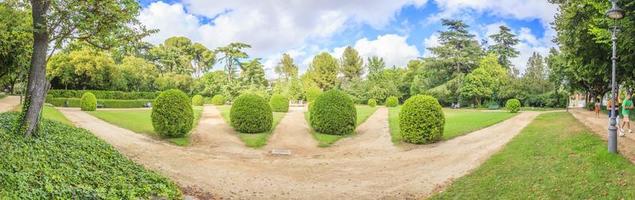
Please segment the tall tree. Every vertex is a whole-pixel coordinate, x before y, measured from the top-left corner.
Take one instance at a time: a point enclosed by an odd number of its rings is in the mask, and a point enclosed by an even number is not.
[[[265,77],[264,67],[259,58],[257,58],[248,62],[241,64],[241,76],[242,82],[244,86],[268,86],[267,81]]]
[[[14,93],[15,87],[17,83],[22,81],[25,79],[29,66],[30,57],[32,46],[32,34],[25,30],[29,30],[31,26],[31,21],[30,14],[27,10],[20,8],[18,1],[5,1],[0,3],[0,86],[0,90],[5,89],[9,90],[10,93]]]
[[[194,43],[192,47],[192,51],[191,53],[193,58],[191,62],[194,73],[193,75],[198,78],[202,76],[206,72],[212,69],[213,66],[216,62],[216,57],[215,53],[207,48],[203,45],[199,43]]]
[[[362,58],[356,50],[350,46],[347,46],[344,51],[340,62],[341,64],[341,71],[344,76],[345,79],[349,81],[353,79],[360,79],[363,73],[364,73],[363,66],[363,60]]]
[[[336,58],[335,58],[328,53],[322,52],[314,57],[309,69],[313,81],[318,84],[316,85],[324,91],[332,88],[336,86],[337,75],[339,70],[339,65]]]
[[[288,54],[284,53],[280,61],[274,70],[280,77],[286,81],[287,81],[293,78],[297,78],[298,74],[298,67],[294,62],[293,58]]]
[[[224,47],[220,47],[215,50],[216,53],[221,53],[224,55],[219,60],[224,63],[225,67],[224,67],[227,74],[227,78],[230,83],[236,78],[236,74],[237,68],[241,63],[241,59],[248,58],[248,55],[242,50],[247,48],[251,48],[251,46],[247,44],[235,42]]]
[[[464,84],[461,88],[461,95],[468,98],[472,98],[475,105],[480,106],[483,100],[488,98],[493,99],[500,90],[501,86],[507,83],[508,79],[508,74],[505,68],[500,65],[497,57],[498,55],[491,54],[484,57],[480,62],[479,67],[470,73],[465,77]]]
[[[46,64],[50,56],[63,45],[75,40],[80,40],[97,47],[107,49],[120,44],[137,41],[152,32],[147,30],[138,21],[136,17],[139,13],[141,7],[136,0],[127,0],[87,1],[81,0],[31,0],[31,10],[33,29],[33,49],[31,59],[31,66],[28,77],[27,93],[23,107],[23,111],[19,119],[19,124],[16,130],[26,136],[30,136],[37,132],[40,119],[40,115],[49,84],[46,79]]]
[[[519,52],[513,47],[519,43],[519,40],[511,31],[507,26],[499,26],[499,32],[495,34],[489,36],[495,43],[489,47],[489,51],[497,54],[499,63],[505,68],[510,70],[514,67],[509,59],[519,56]]]
[[[367,67],[369,71],[368,73],[368,77],[369,79],[373,79],[376,75],[381,73],[384,69],[385,67],[385,63],[383,59],[383,58],[376,56],[372,56],[367,59]]]

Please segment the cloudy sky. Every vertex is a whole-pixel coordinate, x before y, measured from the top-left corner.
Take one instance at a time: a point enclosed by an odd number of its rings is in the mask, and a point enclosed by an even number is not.
[[[353,46],[365,57],[377,55],[383,57],[388,65],[404,66],[410,59],[431,55],[426,48],[438,45],[438,31],[443,30],[439,20],[443,18],[460,19],[466,22],[479,41],[490,40],[487,36],[498,31],[498,26],[503,25],[509,26],[522,42],[516,48],[521,52],[521,56],[513,60],[514,65],[523,71],[529,56],[535,51],[546,55],[550,47],[554,46],[552,39],[555,33],[550,25],[558,8],[544,0],[161,0],[140,0],[144,8],[138,19],[150,28],[159,29],[158,33],[147,38],[149,42],[157,44],[172,36],[185,36],[212,49],[236,41],[248,43],[253,47],[246,52],[252,57],[264,59],[268,77],[274,76],[272,68],[279,60],[282,53],[290,53],[304,72],[313,56],[324,50],[339,58],[345,46]]]

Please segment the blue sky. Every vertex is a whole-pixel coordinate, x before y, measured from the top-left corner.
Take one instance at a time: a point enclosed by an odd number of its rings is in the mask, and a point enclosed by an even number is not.
[[[389,1],[377,0],[351,0],[347,1],[327,0],[263,0],[259,1],[243,0],[215,1],[203,0],[141,0],[143,11],[139,17],[140,21],[149,27],[159,29],[159,33],[145,39],[156,44],[171,36],[186,36],[212,49],[236,41],[246,42],[254,47],[247,51],[253,57],[263,58],[269,77],[273,76],[271,68],[277,63],[282,53],[290,53],[301,67],[301,72],[306,68],[315,54],[325,51],[339,57],[344,47],[353,46],[364,56],[382,56],[389,65],[403,66],[408,60],[432,55],[425,49],[438,44],[436,34],[443,29],[439,19],[447,18],[464,20],[479,40],[487,40],[489,35],[498,30],[498,26],[503,25],[510,26],[522,41],[517,47],[521,52],[521,56],[513,60],[517,68],[523,70],[527,59],[533,51],[546,54],[549,48],[556,46],[551,42],[554,32],[549,25],[557,11],[556,7],[543,0],[393,0]]]

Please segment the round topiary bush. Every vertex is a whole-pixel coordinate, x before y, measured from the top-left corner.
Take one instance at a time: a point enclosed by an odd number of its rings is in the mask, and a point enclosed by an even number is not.
[[[519,112],[521,105],[520,101],[517,99],[510,99],[506,102],[505,106],[508,111],[512,113],[516,113]]]
[[[94,94],[90,92],[87,92],[83,94],[81,99],[80,100],[80,107],[82,111],[94,111],[96,110],[97,100]]]
[[[423,95],[415,95],[406,100],[401,109],[399,116],[400,131],[405,142],[417,144],[421,144],[433,142],[440,140],[443,136],[445,120],[444,114],[441,106],[438,101],[434,97]]]
[[[335,89],[326,92],[317,97],[310,107],[309,117],[310,125],[315,131],[326,134],[341,135],[351,134],[354,132],[356,125],[356,109],[353,102],[348,95],[341,91]]]
[[[203,106],[204,102],[203,97],[200,95],[194,95],[196,96],[192,97],[192,105],[195,106]]]
[[[184,136],[192,129],[194,116],[191,102],[188,96],[180,90],[173,89],[171,90],[167,90],[161,93],[154,102],[151,115],[153,128],[160,136],[167,137],[180,137]]]
[[[371,107],[375,107],[377,104],[376,100],[374,99],[369,99],[367,103],[367,105]]]
[[[399,101],[397,97],[393,96],[391,96],[387,98],[386,101],[385,105],[388,107],[395,107],[399,105]]]
[[[269,102],[271,107],[272,111],[277,112],[288,112],[289,106],[289,100],[284,96],[280,94],[275,94],[273,95],[272,95]]]
[[[235,130],[242,133],[259,133],[271,130],[273,121],[273,114],[271,108],[265,99],[255,94],[244,94],[236,98],[232,105],[230,112],[230,121]]]
[[[225,100],[224,96],[220,95],[216,95],[211,99],[211,103],[214,105],[223,105],[225,104]]]

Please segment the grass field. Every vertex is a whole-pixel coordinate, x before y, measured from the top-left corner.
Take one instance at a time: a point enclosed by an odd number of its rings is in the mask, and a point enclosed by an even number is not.
[[[134,132],[146,134],[155,137],[159,137],[155,131],[152,125],[151,115],[152,111],[149,109],[111,110],[98,110],[96,111],[86,112],[98,118],[123,128],[128,129]],[[177,145],[181,146],[185,146],[189,145],[190,140],[189,133],[185,137],[179,138],[168,138],[167,140]],[[193,110],[194,110],[194,128],[198,124],[202,111],[202,107],[196,105]]]
[[[455,181],[446,191],[436,195],[431,199],[582,199],[635,199],[635,166],[621,156],[607,153],[606,143],[587,129],[569,114],[563,112],[542,114],[501,150],[472,173]]]
[[[446,140],[454,138],[492,125],[503,121],[516,115],[516,113],[502,112],[487,112],[475,110],[463,110],[443,109],[446,118],[446,122],[444,128],[444,132],[443,139]],[[389,108],[389,125],[393,143],[399,144],[402,140],[399,125],[399,116],[400,107]]]
[[[273,120],[272,129],[269,131],[261,133],[238,133],[239,138],[244,142],[246,146],[255,148],[259,148],[265,146],[272,132],[286,113],[277,112],[273,112]],[[226,123],[231,125],[230,118],[230,114],[231,106],[227,105],[222,106],[216,106],[220,111],[222,116]]]
[[[312,133],[314,137],[319,143],[318,147],[328,147],[330,146],[337,141],[345,137],[349,137],[351,135],[335,135],[320,133],[317,132],[312,130]],[[356,125],[358,126],[367,120],[378,108],[379,107],[372,107],[365,105],[356,105],[357,116],[356,121]],[[305,119],[310,125],[309,118],[309,112],[305,112]]]
[[[60,122],[67,125],[74,126],[62,113],[55,108],[54,107],[45,105],[43,108],[42,113],[42,118]],[[20,105],[15,107],[14,111],[19,112],[21,111],[22,106]]]

